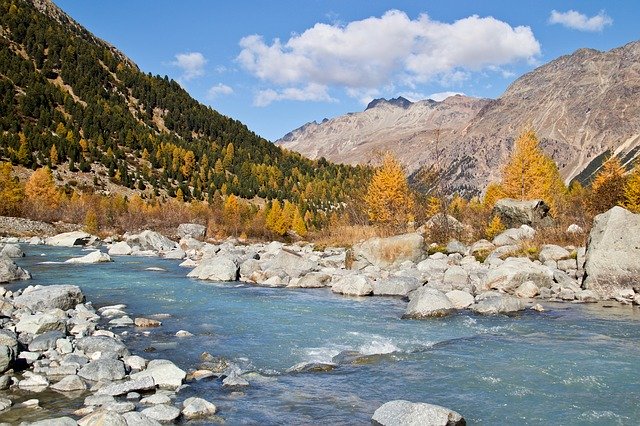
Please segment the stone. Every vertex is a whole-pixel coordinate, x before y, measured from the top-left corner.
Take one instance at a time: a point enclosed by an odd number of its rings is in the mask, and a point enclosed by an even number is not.
[[[444,293],[435,289],[427,287],[423,287],[412,293],[409,303],[402,318],[415,319],[422,319],[447,316],[455,310],[454,305]]]
[[[424,225],[424,231],[428,230],[432,232],[436,231],[443,232],[450,234],[452,233],[457,234],[464,232],[464,225],[461,223],[454,217],[450,215],[446,215],[443,213],[437,213],[430,218]],[[419,227],[418,231],[422,230]]]
[[[19,380],[18,387],[22,389],[43,389],[49,386],[49,382],[47,378],[41,375],[31,373],[25,380]]]
[[[132,246],[136,245],[139,246],[141,251],[167,252],[177,247],[175,243],[166,237],[156,232],[148,230],[144,230],[139,234],[131,235],[126,238],[126,242]]]
[[[20,320],[16,325],[16,331],[19,333],[27,333],[33,335],[40,334],[51,331],[59,331],[63,336],[66,331],[66,321],[48,313],[40,313],[38,314],[28,315],[23,315]]]
[[[188,420],[198,418],[202,418],[207,417],[213,415],[217,412],[217,407],[213,404],[201,398],[193,397],[186,399],[183,403],[183,408],[182,413],[184,417]]]
[[[61,380],[51,386],[52,389],[64,392],[77,391],[82,390],[82,391],[86,390],[86,385],[84,381],[77,375],[70,375],[65,377]]]
[[[117,401],[102,405],[102,409],[103,409],[121,414],[135,410],[135,404],[129,401]]]
[[[65,338],[61,338],[56,341],[56,342],[55,346],[57,351],[61,354],[70,354],[73,350],[73,346],[71,342],[67,339]]]
[[[77,374],[84,379],[96,382],[101,381],[111,381],[123,379],[126,375],[124,365],[122,361],[116,359],[106,358],[100,358],[90,362],[82,367]]]
[[[475,304],[468,308],[477,313],[485,315],[508,314],[524,310],[525,306],[523,301],[515,297],[504,294],[494,293],[480,300]]]
[[[219,281],[225,282],[232,281],[237,281],[239,277],[239,268],[235,260],[229,257],[222,255],[211,258],[203,259],[200,264],[187,274],[188,277],[195,278],[202,280]]]
[[[549,260],[557,261],[567,259],[571,256],[570,252],[564,248],[556,245],[550,244],[546,244],[541,247],[538,257],[541,262],[544,263]]]
[[[83,246],[87,245],[96,238],[85,232],[79,231],[73,231],[69,232],[58,234],[45,240],[45,244],[52,246],[66,247]]]
[[[21,250],[19,245],[15,244],[6,244],[0,251],[0,256],[5,256],[9,258],[20,258],[25,256],[25,253]]]
[[[141,414],[146,416],[161,423],[170,423],[175,421],[179,417],[181,413],[179,409],[170,405],[164,404],[159,404],[145,409],[141,411]]]
[[[79,287],[71,285],[49,285],[33,289],[28,292],[24,292],[19,296],[14,299],[14,305],[18,308],[27,308],[34,312],[57,308],[65,311],[73,308],[78,304],[84,302],[85,298]]]
[[[394,400],[386,403],[379,407],[374,413],[371,421],[374,426],[463,426],[467,423],[460,414],[447,408],[436,405],[424,403],[415,403],[403,400]]]
[[[271,269],[278,270],[283,270],[287,277],[294,278],[301,277],[313,271],[316,271],[319,267],[317,262],[310,259],[308,256],[299,254],[287,249],[281,249],[274,254],[262,267],[263,270]]]
[[[149,328],[158,327],[162,325],[161,321],[140,317],[136,318],[135,317],[134,323],[136,327],[145,328]]]
[[[177,232],[180,237],[183,238],[189,237],[197,239],[201,239],[205,237],[206,228],[204,225],[193,223],[185,223],[178,225]]]
[[[123,414],[128,426],[158,426],[161,424],[156,420],[152,419],[143,414],[139,412],[128,412]]]
[[[133,251],[130,245],[126,241],[122,241],[112,244],[109,248],[107,253],[111,256],[122,256],[131,255]]]
[[[134,391],[145,391],[155,389],[156,385],[154,379],[148,375],[137,379],[108,385],[101,388],[97,391],[97,395],[105,395],[118,396],[127,394]]]
[[[373,292],[372,280],[366,276],[353,274],[354,275],[348,275],[340,278],[334,283],[333,283],[331,288],[332,292],[349,296],[364,296],[371,295]]]
[[[111,257],[106,253],[102,252],[98,250],[95,250],[84,256],[76,258],[71,258],[65,261],[65,263],[76,264],[91,264],[112,262]]]
[[[355,262],[364,261],[383,269],[398,266],[404,262],[409,261],[416,263],[423,259],[426,254],[424,250],[424,238],[419,233],[410,233],[386,238],[373,238],[358,244],[354,245],[350,252]]]
[[[130,355],[129,351],[125,345],[120,341],[112,337],[104,336],[90,336],[76,339],[76,348],[82,351],[89,356],[99,351],[104,356],[107,354],[112,354],[115,358],[125,357]]]
[[[613,298],[619,289],[633,288],[636,292],[640,294],[640,214],[635,214],[621,207],[616,206],[606,212],[596,216],[588,239],[585,263],[585,278],[582,286],[588,290],[593,290],[602,298],[606,299]]]
[[[534,227],[546,227],[552,225],[553,221],[549,213],[550,208],[544,201],[539,199],[535,200],[520,200],[505,198],[497,201],[493,209],[493,215],[497,215],[505,226],[510,227],[516,227],[522,225],[526,225]]]
[[[523,225],[518,228],[511,228],[506,230],[495,237],[492,242],[496,246],[501,246],[516,245],[522,241],[532,239],[535,235],[535,230],[527,225]]]
[[[311,272],[306,274],[294,283],[292,281],[287,287],[310,288],[321,288],[325,287],[330,286],[331,279],[331,275],[321,272]]]
[[[548,268],[542,265],[538,265],[527,258],[508,258],[498,267],[490,270],[486,276],[483,284],[486,289],[495,289],[503,292],[512,293],[523,283],[527,281],[532,281],[539,287],[551,287],[553,284],[553,272]]]
[[[539,289],[537,285],[532,281],[525,281],[516,289],[514,293],[517,297],[522,298],[533,298],[539,294]]]
[[[591,290],[582,290],[575,294],[576,299],[581,302],[587,303],[591,303],[598,302],[600,299],[597,293]]]
[[[458,253],[464,256],[468,253],[469,249],[466,245],[457,240],[453,239],[455,240],[450,240],[447,245],[446,248],[447,253]]]
[[[584,232],[583,228],[576,224],[573,224],[569,225],[566,231],[569,234],[580,234]]]
[[[223,387],[232,388],[236,388],[247,387],[251,384],[249,382],[238,374],[234,372],[223,379]]]
[[[176,332],[175,336],[178,337],[182,338],[191,337],[194,335],[188,331],[184,330],[178,330],[180,331]]]
[[[64,416],[66,417],[60,417],[37,421],[29,423],[28,426],[76,426],[78,423],[74,419]]]
[[[472,305],[475,301],[473,295],[465,291],[459,290],[453,290],[446,293],[446,297],[450,300],[453,305],[454,309],[464,309]]]
[[[125,366],[126,366],[132,370],[140,371],[145,369],[146,367],[147,361],[143,358],[139,356],[134,355],[132,356],[128,356],[123,359]]]
[[[306,373],[327,372],[335,370],[338,366],[334,363],[307,362],[301,362],[287,369],[286,372],[291,374]]]
[[[14,353],[10,347],[6,345],[0,345],[0,373],[7,371],[10,367],[15,358]]]
[[[28,347],[29,351],[34,352],[43,352],[56,347],[57,340],[65,337],[64,333],[58,330],[46,332],[37,336],[29,343]]]
[[[484,239],[480,239],[482,240],[477,241],[471,246],[470,251],[471,255],[480,257],[481,255],[485,257],[497,247],[494,244]]]
[[[171,403],[171,399],[168,395],[159,393],[155,393],[155,394],[149,396],[142,399],[140,402],[145,405],[169,404]]]
[[[153,378],[157,386],[161,388],[174,389],[178,388],[182,383],[186,376],[186,372],[179,368],[172,361],[159,359],[160,360],[150,360],[145,370],[131,375],[131,379],[137,380],[147,376],[149,376]]]
[[[185,258],[187,256],[186,255],[185,251],[180,248],[176,248],[164,253],[163,256],[166,259],[180,260]]]
[[[449,286],[453,289],[462,290],[470,287],[470,282],[469,273],[462,267],[458,265],[454,265],[445,270],[443,278],[443,282],[445,286]]]
[[[407,296],[410,292],[419,288],[423,285],[422,281],[416,278],[408,277],[391,276],[385,279],[378,279],[372,282],[373,290],[373,294],[379,296]]]
[[[114,411],[110,411],[105,409],[99,409],[78,420],[78,426],[128,426],[124,416]]]
[[[2,397],[0,397],[0,412],[1,412],[9,408],[13,405],[13,403],[10,399]]]
[[[125,315],[126,316],[118,317],[120,318],[115,318],[109,321],[109,325],[114,328],[121,327],[126,327],[130,326],[134,324],[134,321],[130,317]]]
[[[5,282],[20,280],[27,280],[31,278],[31,276],[29,272],[19,267],[9,258],[4,256],[0,256],[0,283]]]

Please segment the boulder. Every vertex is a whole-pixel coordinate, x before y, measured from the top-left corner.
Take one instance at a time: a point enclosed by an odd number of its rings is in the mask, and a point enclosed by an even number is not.
[[[262,266],[263,270],[271,269],[284,271],[288,277],[294,278],[303,276],[308,273],[318,269],[318,263],[309,259],[307,255],[298,254],[286,249],[281,249],[269,260]]]
[[[459,290],[453,290],[446,293],[446,297],[450,300],[453,305],[454,309],[463,309],[468,307],[472,305],[475,301],[473,295],[465,291]]]
[[[158,426],[161,424],[156,420],[152,419],[146,416],[139,412],[128,412],[122,415],[126,421],[128,426]]]
[[[71,285],[51,285],[40,287],[29,291],[25,291],[19,296],[14,299],[14,305],[18,308],[27,308],[34,312],[57,308],[65,311],[73,308],[78,304],[84,302],[85,298],[79,287]]]
[[[493,244],[496,246],[503,246],[514,245],[524,240],[532,239],[535,235],[535,230],[531,227],[527,225],[523,225],[518,228],[511,228],[506,230],[500,234],[496,236],[493,240]]]
[[[61,380],[51,386],[52,389],[64,392],[82,391],[86,390],[86,385],[84,381],[77,375],[70,375],[65,377]]]
[[[603,299],[613,298],[619,290],[633,288],[636,293],[640,293],[640,214],[635,214],[621,207],[614,207],[608,211],[595,217],[593,226],[588,239],[585,264],[585,278],[583,284],[584,289],[595,291]]]
[[[75,420],[70,417],[60,417],[47,419],[28,423],[28,426],[75,426],[78,424]],[[20,424],[23,425],[23,423]]]
[[[546,244],[541,247],[538,257],[541,262],[544,263],[548,261],[556,261],[568,259],[572,255],[569,251],[562,247],[556,245],[550,244]]]
[[[145,328],[149,328],[158,327],[162,325],[161,321],[140,317],[134,319],[134,323],[136,327]]]
[[[159,404],[145,409],[141,411],[141,414],[148,417],[161,423],[173,423],[180,415],[180,410],[177,408],[170,405],[164,404]]]
[[[122,361],[110,358],[100,358],[90,362],[82,367],[77,374],[84,379],[97,382],[100,381],[111,381],[123,379],[126,375],[124,365]]]
[[[456,412],[441,406],[424,403],[415,403],[403,400],[394,400],[386,403],[379,407],[374,413],[371,421],[373,425],[380,426],[463,426],[467,423],[462,416]]]
[[[8,257],[4,256],[0,256],[0,283],[18,280],[27,280],[31,278],[31,276],[29,272],[19,267]]]
[[[15,358],[15,354],[9,346],[5,345],[0,345],[0,373],[3,373],[9,369],[13,362]]]
[[[180,248],[176,248],[164,253],[163,256],[165,259],[180,260],[184,259],[186,256],[186,252]]]
[[[52,246],[66,247],[83,246],[89,244],[97,238],[85,232],[79,231],[73,231],[69,232],[58,234],[45,240],[45,244]]]
[[[11,258],[20,258],[25,256],[25,253],[21,250],[19,245],[17,244],[6,244],[2,249],[0,252],[0,256],[5,256]]]
[[[34,352],[43,352],[56,347],[57,340],[65,337],[64,333],[58,330],[46,332],[37,336],[29,343],[28,347],[29,351]]]
[[[65,261],[65,263],[78,264],[90,264],[111,262],[112,260],[110,256],[106,253],[104,253],[98,250],[96,250],[84,256],[76,258],[71,258]]]
[[[379,296],[407,296],[410,292],[419,288],[423,285],[422,281],[413,277],[409,277],[389,276],[391,277],[378,279],[372,282],[373,290],[373,294]]]
[[[195,278],[202,280],[219,281],[237,281],[239,278],[239,267],[235,260],[230,257],[219,255],[212,258],[202,259],[201,263],[187,274],[188,277]]]
[[[127,422],[123,416],[117,412],[104,409],[99,409],[81,418],[78,422],[78,426],[128,426]]]
[[[576,224],[572,224],[570,225],[569,225],[566,231],[566,233],[571,234],[580,234],[584,232],[583,228]]]
[[[466,289],[470,287],[470,280],[469,273],[462,267],[458,265],[453,265],[446,270],[443,277],[443,284],[448,287],[455,290],[461,290]]]
[[[203,225],[192,223],[184,223],[179,225],[177,229],[178,234],[181,238],[192,237],[190,238],[201,239],[205,237],[206,227]]]
[[[125,241],[121,241],[113,244],[109,247],[108,254],[112,256],[120,256],[131,255],[133,250],[132,249],[130,245]]]
[[[512,296],[497,293],[493,293],[482,298],[475,304],[468,308],[477,313],[485,315],[507,314],[525,310],[525,305],[523,301]]]
[[[503,292],[512,293],[522,284],[527,281],[532,281],[539,287],[551,287],[553,284],[553,272],[545,266],[537,264],[526,258],[508,258],[499,266],[489,271],[485,278],[484,285],[484,289],[495,289]]]
[[[553,221],[549,214],[550,207],[542,200],[520,200],[505,198],[497,201],[493,210],[493,215],[497,215],[507,227],[516,227],[522,225],[526,225],[534,227],[544,227],[552,225]]]
[[[301,362],[287,369],[286,372],[294,374],[303,373],[328,372],[336,369],[337,365],[333,363],[307,362]]]
[[[149,250],[157,252],[166,252],[176,248],[176,243],[175,243],[166,237],[156,232],[148,230],[145,230],[139,234],[131,235],[126,238],[126,242],[133,246],[134,245],[139,246],[141,251],[147,251]]]
[[[39,313],[37,314],[26,314],[20,317],[20,321],[16,325],[16,331],[20,333],[26,333],[34,335],[56,330],[63,333],[66,333],[66,321],[56,316],[46,313]]]
[[[516,289],[514,293],[517,297],[522,298],[532,298],[539,294],[539,289],[537,285],[532,281],[525,281]]]
[[[179,368],[172,362],[168,360],[159,359],[157,360],[151,360],[148,364],[145,370],[131,375],[131,379],[137,380],[146,377],[152,377],[156,385],[162,388],[175,389],[182,385],[182,383],[186,376],[186,372]]]
[[[447,296],[441,291],[425,286],[417,290],[411,294],[410,301],[402,318],[417,319],[421,319],[446,316],[453,312],[455,308],[453,304]]]
[[[355,262],[359,262],[363,261],[383,269],[398,266],[404,262],[409,261],[416,263],[425,258],[424,243],[424,239],[419,233],[411,233],[385,238],[373,238],[358,244],[355,244],[349,253]]]
[[[446,215],[443,213],[437,213],[430,218],[424,225],[424,230],[437,231],[448,231],[447,234],[451,234],[452,233],[456,234],[460,233],[464,231],[464,225],[460,222],[454,217],[450,215]]]
[[[366,276],[353,274],[354,275],[348,275],[340,278],[334,283],[333,283],[331,288],[332,292],[350,296],[364,296],[371,295],[373,292],[372,280]]]
[[[464,256],[468,253],[469,249],[466,245],[457,240],[454,239],[449,241],[446,247],[447,254],[448,253],[458,253]]]
[[[186,399],[183,403],[183,408],[182,413],[184,417],[188,420],[196,418],[201,418],[210,416],[215,414],[218,408],[213,404],[201,398],[192,397]]]
[[[329,286],[331,282],[331,276],[327,274],[320,272],[311,272],[301,277],[299,280],[289,283],[288,287],[309,288],[320,288]]]
[[[97,392],[98,395],[107,395],[116,396],[125,395],[130,392],[137,391],[145,391],[153,389],[156,387],[154,379],[150,376],[146,376],[135,380],[131,380],[120,383],[111,384],[101,388]]]
[[[111,355],[113,357],[117,358],[129,356],[129,351],[125,345],[120,341],[114,338],[107,336],[90,336],[86,337],[80,338],[75,341],[77,349],[83,351],[88,357],[95,353],[100,352],[103,357]]]

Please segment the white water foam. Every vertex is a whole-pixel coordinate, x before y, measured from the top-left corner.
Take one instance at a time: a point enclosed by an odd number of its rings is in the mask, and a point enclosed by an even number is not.
[[[388,339],[380,338],[382,339],[376,339],[369,342],[360,346],[358,350],[361,354],[366,355],[387,354],[395,352],[400,352],[400,349]]]

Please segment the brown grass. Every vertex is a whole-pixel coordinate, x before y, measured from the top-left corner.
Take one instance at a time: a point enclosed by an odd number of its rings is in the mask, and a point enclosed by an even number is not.
[[[315,244],[316,249],[322,249],[328,247],[350,247],[356,243],[370,238],[379,237],[386,237],[392,235],[390,231],[384,228],[380,227],[365,225],[338,225],[331,226],[313,233],[309,235],[308,239]]]

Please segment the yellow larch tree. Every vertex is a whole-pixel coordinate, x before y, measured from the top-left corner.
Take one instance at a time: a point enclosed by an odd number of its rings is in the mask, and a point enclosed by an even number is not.
[[[0,214],[5,215],[13,215],[17,214],[24,195],[24,191],[18,179],[13,176],[13,168],[10,162],[2,162],[0,165],[0,199],[3,201],[0,204]]]
[[[635,213],[640,213],[640,161],[634,167],[631,173],[627,178],[624,188],[624,200],[622,206]]]
[[[405,224],[411,219],[414,201],[402,166],[398,160],[392,155],[388,153],[384,157],[381,167],[376,171],[371,180],[364,198],[367,208],[370,221],[379,224],[397,226]]]
[[[299,209],[295,208],[294,215],[292,220],[291,229],[301,237],[305,237],[307,234],[307,228],[304,219],[299,210]]]
[[[625,179],[624,175],[625,171],[617,157],[610,157],[602,166],[592,182],[588,205],[589,211],[595,215],[606,211],[613,207],[622,203],[624,199]]]
[[[54,215],[56,210],[60,207],[62,200],[62,195],[56,185],[51,170],[46,166],[36,170],[25,184],[25,194],[30,206],[30,211],[38,218],[48,218]]]
[[[240,205],[238,200],[236,196],[232,194],[227,197],[223,206],[223,216],[225,224],[232,232],[234,236],[238,236],[238,231],[240,227],[241,222],[240,213]]]

